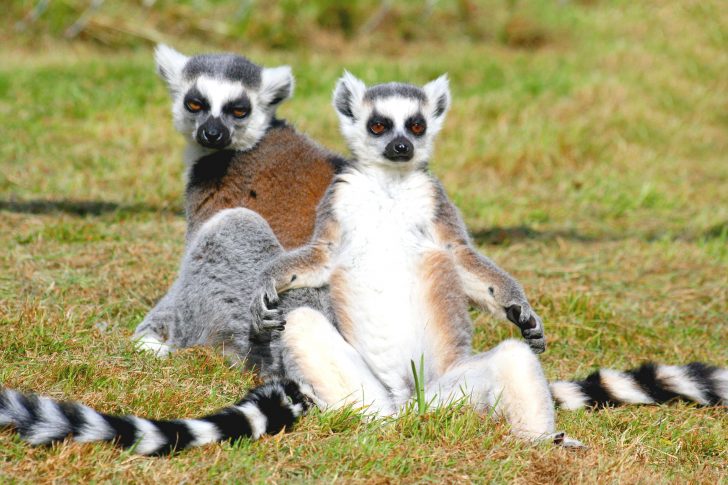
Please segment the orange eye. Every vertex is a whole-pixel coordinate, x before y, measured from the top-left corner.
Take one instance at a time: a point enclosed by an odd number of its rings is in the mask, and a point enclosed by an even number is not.
[[[186,108],[191,112],[196,113],[194,112],[198,112],[203,109],[202,108],[202,104],[194,100],[187,100],[185,103]]]
[[[414,123],[410,126],[410,130],[413,134],[417,135],[421,135],[424,133],[426,128],[424,124],[420,123]]]
[[[232,110],[232,113],[234,117],[239,118],[243,118],[248,115],[248,111],[245,109],[241,108],[237,108]]]
[[[381,134],[386,130],[386,126],[383,123],[379,122],[375,122],[371,124],[370,124],[369,128],[372,133],[376,135],[380,135]]]

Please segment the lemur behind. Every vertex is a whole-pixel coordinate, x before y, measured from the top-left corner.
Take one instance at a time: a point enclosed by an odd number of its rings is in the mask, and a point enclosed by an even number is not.
[[[186,248],[177,281],[137,328],[134,337],[140,347],[164,355],[174,348],[198,345],[210,345],[222,348],[228,355],[264,370],[275,365],[275,354],[270,347],[268,333],[261,342],[251,328],[248,302],[260,269],[285,248],[295,248],[309,239],[313,229],[316,206],[342,161],[341,157],[323,148],[276,117],[277,107],[293,93],[294,79],[289,67],[263,68],[240,56],[229,53],[189,57],[161,44],[156,50],[157,69],[171,93],[174,125],[188,142],[185,157],[187,176],[185,205],[188,224]],[[328,293],[324,290],[304,290],[284,298],[283,308],[306,304],[326,311]]]

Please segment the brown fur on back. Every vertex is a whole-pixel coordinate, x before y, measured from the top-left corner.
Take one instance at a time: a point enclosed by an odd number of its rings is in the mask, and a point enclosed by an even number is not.
[[[201,158],[190,169],[187,191],[186,208],[188,223],[188,236],[192,234],[208,219],[224,208],[246,207],[257,212],[266,219],[283,246],[288,249],[302,245],[310,239],[314,228],[317,205],[331,181],[336,169],[344,162],[340,157],[320,146],[288,125],[282,124],[270,129],[257,146],[246,152],[220,152]]]

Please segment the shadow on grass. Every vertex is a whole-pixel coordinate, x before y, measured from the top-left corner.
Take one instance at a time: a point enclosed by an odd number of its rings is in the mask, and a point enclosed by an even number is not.
[[[703,235],[705,239],[716,239],[720,238],[724,239],[728,239],[728,220],[708,228]]]
[[[634,231],[629,231],[618,233],[601,233],[597,235],[586,235],[572,229],[537,230],[527,225],[522,225],[507,227],[496,227],[475,230],[471,232],[472,237],[477,244],[490,245],[507,245],[515,242],[528,240],[547,241],[553,241],[559,239],[589,244],[594,243],[621,241],[629,239],[638,239],[648,242],[652,242],[664,240],[692,242],[715,239],[728,239],[728,220],[701,231],[687,229],[683,231],[674,232],[667,230],[662,230],[644,232]]]
[[[494,227],[486,229],[475,230],[470,234],[477,244],[496,245],[507,244],[518,241],[527,240],[552,240],[561,239],[588,243],[616,239],[609,236],[605,237],[598,237],[581,234],[574,230],[550,230],[540,231],[525,225],[506,227]]]
[[[177,207],[156,206],[144,203],[132,203],[128,204],[115,202],[94,200],[54,199],[17,200],[11,199],[0,199],[0,211],[31,214],[51,214],[64,213],[79,216],[98,216],[110,213],[120,213],[133,214],[154,213],[178,215],[183,215],[183,211]]]

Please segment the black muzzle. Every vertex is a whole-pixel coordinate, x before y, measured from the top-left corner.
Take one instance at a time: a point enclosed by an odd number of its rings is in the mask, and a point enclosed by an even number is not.
[[[410,141],[404,136],[398,136],[389,143],[385,148],[384,155],[388,160],[398,162],[403,162],[411,160],[414,154],[414,147]]]
[[[199,144],[207,148],[220,149],[227,147],[231,141],[230,132],[220,120],[219,118],[211,117],[198,128],[196,139]]]

